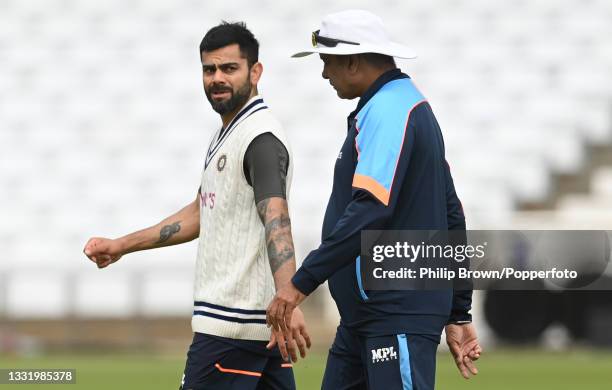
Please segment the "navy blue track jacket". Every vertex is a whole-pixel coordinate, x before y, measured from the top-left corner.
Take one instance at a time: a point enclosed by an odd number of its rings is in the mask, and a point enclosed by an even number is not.
[[[364,291],[361,285],[360,262],[359,261],[361,230],[465,230],[465,219],[445,157],[442,133],[429,104],[410,79],[397,68],[383,74],[362,96],[356,109],[348,116],[348,132],[335,166],[333,188],[325,214],[320,247],[309,254],[291,280],[297,289],[308,295],[326,280],[341,315],[341,325],[361,334],[373,336],[404,333],[425,334],[439,337],[445,324],[471,321],[471,291]]]

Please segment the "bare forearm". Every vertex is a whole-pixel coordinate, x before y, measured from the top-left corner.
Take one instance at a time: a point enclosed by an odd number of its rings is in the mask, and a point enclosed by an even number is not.
[[[129,234],[118,239],[123,249],[123,253],[128,253],[161,247],[179,244],[193,240],[199,236],[200,221],[199,220],[199,203],[195,201],[182,209],[178,212],[155,225],[145,229]]]
[[[295,254],[291,230],[291,222],[289,216],[287,203],[285,199],[278,197],[261,200],[257,205],[259,215],[265,228],[265,233],[267,249],[271,270],[275,281],[275,285],[277,290],[290,281],[296,270]]]

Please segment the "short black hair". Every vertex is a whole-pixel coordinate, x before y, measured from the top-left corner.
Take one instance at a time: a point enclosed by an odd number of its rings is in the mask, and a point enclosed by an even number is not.
[[[220,24],[210,29],[206,34],[202,40],[199,47],[200,53],[204,52],[208,52],[233,44],[239,44],[242,57],[246,57],[249,68],[258,61],[259,43],[250,30],[249,31],[244,22],[236,22],[230,23],[223,20]]]
[[[359,55],[365,60],[365,61],[374,66],[380,68],[387,67],[391,66],[396,67],[395,59],[391,56],[375,53],[363,53]]]

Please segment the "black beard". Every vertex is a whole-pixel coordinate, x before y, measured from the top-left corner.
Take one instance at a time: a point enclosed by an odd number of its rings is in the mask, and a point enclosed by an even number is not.
[[[212,107],[218,114],[223,115],[236,111],[240,107],[244,105],[249,99],[251,92],[250,76],[245,83],[235,92],[228,87],[220,87],[212,86],[209,91],[205,91],[206,96]],[[231,97],[224,101],[214,101],[211,96],[212,92],[226,91],[231,93]]]

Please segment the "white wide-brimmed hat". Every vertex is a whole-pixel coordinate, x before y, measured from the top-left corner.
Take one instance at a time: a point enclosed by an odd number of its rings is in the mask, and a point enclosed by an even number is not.
[[[362,10],[348,10],[331,14],[324,17],[320,29],[312,33],[312,47],[296,53],[291,57],[303,57],[314,53],[340,55],[367,53],[377,53],[399,58],[412,59],[417,57],[413,50],[401,44],[391,41],[381,19],[373,13]]]

